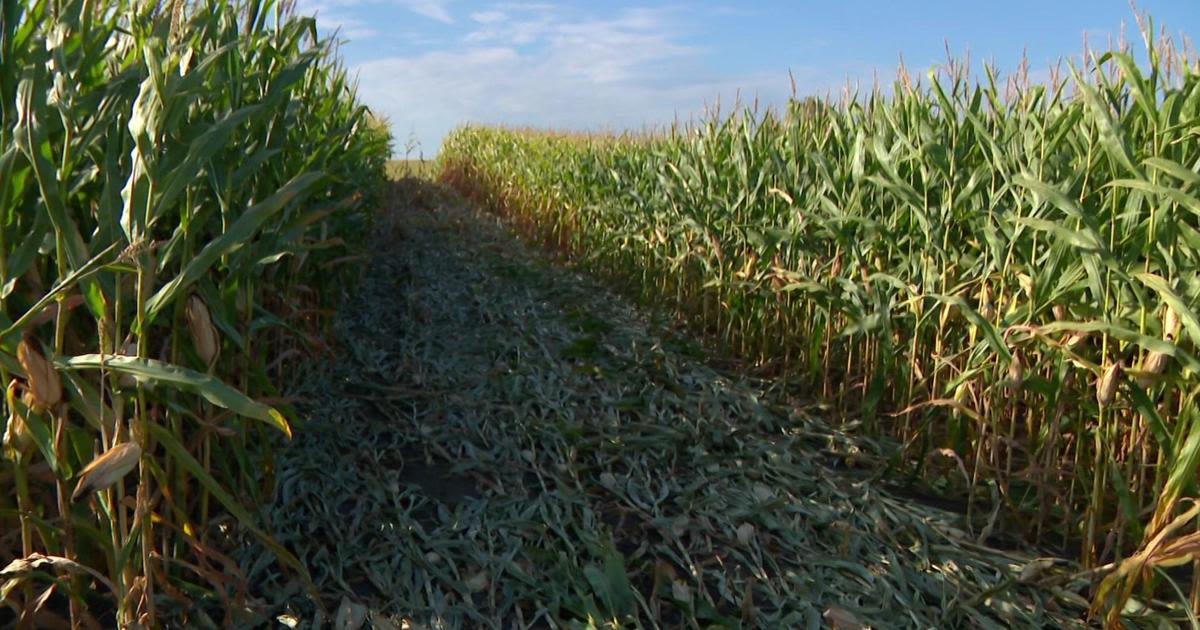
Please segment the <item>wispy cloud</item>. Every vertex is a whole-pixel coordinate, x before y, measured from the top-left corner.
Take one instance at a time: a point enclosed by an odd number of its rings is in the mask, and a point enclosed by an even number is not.
[[[947,3],[937,11],[916,11],[884,2],[864,13],[860,2],[741,2],[733,0],[628,0],[621,2],[569,2],[545,0],[299,0],[302,12],[319,12],[322,31],[338,30],[353,43],[340,49],[351,69],[359,71],[362,100],[389,118],[401,139],[412,129],[432,153],[448,130],[464,122],[617,129],[661,124],[697,113],[718,99],[727,105],[736,96],[780,105],[790,92],[789,68],[793,73],[799,95],[840,93],[848,80],[867,91],[877,75],[886,90],[898,59],[902,54],[913,73],[943,63],[945,38],[1008,71],[1019,67],[1026,44],[1035,70],[1065,55],[1079,54],[1079,34],[1086,32],[1093,45],[1104,45],[1129,16],[1123,4],[1078,0],[1012,0],[999,9],[994,3]],[[1200,31],[1193,0],[1153,0],[1155,13],[1173,28]]]
[[[462,35],[461,46],[412,55],[380,59],[359,64],[360,91],[366,102],[391,120],[398,138],[415,131],[427,154],[435,151],[445,133],[463,122],[491,123],[581,129],[626,129],[660,125],[696,114],[719,98],[728,103],[740,93],[746,101],[761,95],[766,101],[782,101],[790,86],[786,71],[728,76],[706,69],[705,50],[687,43],[679,9],[627,9],[602,18],[578,18],[549,5],[508,3],[494,5],[470,15],[472,25]]]
[[[454,20],[449,11],[449,0],[400,0],[400,4],[404,6],[413,12],[434,20],[445,23],[453,23]]]
[[[303,15],[315,15],[318,19],[318,24],[324,31],[338,31],[341,35],[354,40],[361,40],[375,37],[379,32],[365,20],[356,16],[354,10],[359,4],[358,0],[300,0],[297,4],[297,11]]]
[[[326,30],[337,30],[354,41],[376,37],[381,33],[372,22],[362,17],[363,10],[368,8],[374,10],[390,5],[402,8],[429,19],[448,24],[453,24],[455,20],[450,12],[450,5],[453,0],[298,0],[297,9],[303,15],[318,15],[319,25]]]
[[[502,11],[492,10],[484,11],[471,13],[469,17],[474,21],[481,24],[491,24],[505,21],[508,19],[508,15]]]

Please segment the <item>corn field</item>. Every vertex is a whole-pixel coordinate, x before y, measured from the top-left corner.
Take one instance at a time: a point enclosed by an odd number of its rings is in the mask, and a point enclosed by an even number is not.
[[[1132,594],[1153,591],[1200,606],[1200,505],[1195,501],[1200,448],[1200,380],[1197,347],[1200,328],[1200,62],[1147,25],[1138,57],[1123,45],[1058,68],[1046,82],[1031,82],[1025,69],[1006,79],[990,68],[978,79],[956,61],[916,81],[903,68],[891,89],[848,93],[842,100],[794,100],[779,114],[746,108],[643,136],[591,136],[472,126],[461,128],[446,141],[440,159],[443,179],[511,219],[520,230],[652,303],[669,305],[681,319],[760,371],[834,403],[851,426],[896,442],[896,473],[962,500],[985,537],[1007,533],[1082,562],[1096,576],[1095,607],[1113,623]]]
[[[356,278],[354,244],[369,226],[363,207],[382,178],[391,138],[360,104],[330,42],[318,38],[313,19],[296,17],[288,3],[271,0],[146,2],[139,0],[5,0],[0,20],[0,378],[7,387],[0,497],[0,599],[19,627],[44,626],[57,614],[85,626],[156,626],[216,600],[229,615],[246,591],[224,550],[240,536],[257,536],[301,585],[306,569],[256,525],[251,505],[273,484],[269,442],[273,433],[291,434],[286,405],[271,383],[297,359],[325,349],[321,340],[340,294]]]

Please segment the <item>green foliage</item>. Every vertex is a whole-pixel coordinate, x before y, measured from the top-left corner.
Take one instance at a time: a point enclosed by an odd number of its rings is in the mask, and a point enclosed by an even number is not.
[[[295,358],[315,348],[355,270],[344,264],[369,225],[365,208],[382,185],[391,139],[359,102],[330,42],[318,40],[313,19],[292,16],[289,3],[272,0],[143,2],[136,0],[4,1],[0,25],[0,288],[0,376],[9,387],[4,451],[14,483],[0,487],[0,538],[0,558],[59,557],[86,568],[49,575],[17,572],[4,585],[8,604],[23,622],[37,624],[35,604],[44,593],[80,622],[157,625],[156,606],[212,594],[231,607],[241,588],[211,565],[235,531],[225,526],[231,514],[245,531],[266,538],[242,504],[254,500],[271,473],[264,426],[291,432],[283,413],[256,399],[276,394],[270,382]],[[77,472],[128,441],[142,453],[132,476],[70,500]],[[305,581],[304,570],[283,548],[267,541],[281,562]],[[58,384],[62,402],[38,400]],[[29,474],[49,462],[49,476]],[[227,510],[209,509],[212,497]]]
[[[1123,50],[1089,57],[1085,66],[1041,86],[1013,76],[1004,88],[994,72],[975,82],[956,64],[920,85],[902,73],[890,92],[876,91],[837,102],[793,101],[782,114],[716,116],[651,137],[585,137],[466,126],[450,136],[440,156],[443,178],[509,217],[525,232],[650,300],[671,305],[697,328],[772,373],[835,401],[870,433],[891,436],[904,446],[901,460],[935,486],[965,496],[973,516],[1001,515],[1006,528],[1101,566],[1149,543],[1175,518],[1185,497],[1196,497],[1197,440],[1197,305],[1200,300],[1200,134],[1200,73],[1194,59],[1147,35],[1148,64],[1140,65]],[[949,456],[964,462],[966,474],[939,475],[930,460]],[[1117,389],[1109,401],[1101,391],[1104,374]],[[1152,571],[1121,572],[1132,581]]]

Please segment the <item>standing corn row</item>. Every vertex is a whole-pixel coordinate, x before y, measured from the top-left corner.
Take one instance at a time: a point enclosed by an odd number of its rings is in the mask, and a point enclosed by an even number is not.
[[[1200,66],[1147,26],[1148,68],[1140,68],[1126,49],[1088,56],[1086,65],[1035,86],[1020,73],[1003,85],[992,70],[976,82],[954,61],[922,85],[902,72],[891,93],[850,94],[840,103],[793,101],[784,114],[714,116],[656,138],[591,138],[474,127],[461,128],[446,141],[441,158],[444,179],[515,219],[539,239],[575,254],[595,271],[637,288],[642,298],[671,304],[698,329],[772,373],[801,385],[861,417],[867,431],[895,437],[909,466],[939,490],[964,495],[976,522],[1060,548],[1092,567],[1119,561],[1141,548],[1102,588],[1097,602],[1116,611],[1140,578],[1170,579],[1151,569],[1197,558],[1196,514],[1181,509],[1196,492],[1200,445],[1196,343],[1200,335]],[[940,475],[934,460],[947,452],[966,461],[969,475]],[[1200,570],[1193,585],[1178,585],[1200,605]]]
[[[300,563],[259,529],[243,504],[271,482],[264,425],[291,434],[282,413],[251,397],[275,394],[270,382],[282,368],[276,359],[312,350],[353,271],[346,266],[348,247],[367,228],[362,196],[381,181],[390,138],[358,103],[328,43],[318,41],[313,20],[296,17],[274,0],[145,2],[134,0],[4,1],[0,29],[0,375],[7,388],[0,501],[0,601],[25,627],[47,621],[36,615],[68,611],[75,623],[153,625],[219,600],[232,612],[245,589],[232,578],[221,551],[235,533],[229,517],[277,552],[278,560],[306,579]]]

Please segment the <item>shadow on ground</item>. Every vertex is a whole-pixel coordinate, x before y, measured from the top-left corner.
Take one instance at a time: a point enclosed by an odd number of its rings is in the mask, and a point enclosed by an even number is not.
[[[393,206],[379,214],[375,253],[357,300],[341,310],[338,358],[299,375],[295,390],[306,420],[276,458],[278,488],[265,525],[308,566],[328,612],[353,623],[364,617],[378,627],[586,627],[588,623],[652,627],[1061,627],[1076,624],[1087,604],[1047,563],[974,545],[954,514],[892,497],[866,476],[834,468],[871,459],[872,445],[833,430],[793,402],[757,384],[714,369],[694,341],[669,335],[612,292],[527,250],[498,224],[436,185],[409,180],[397,184]],[[268,553],[252,546],[241,557],[262,609],[307,627],[321,614],[292,578],[278,571]]]

